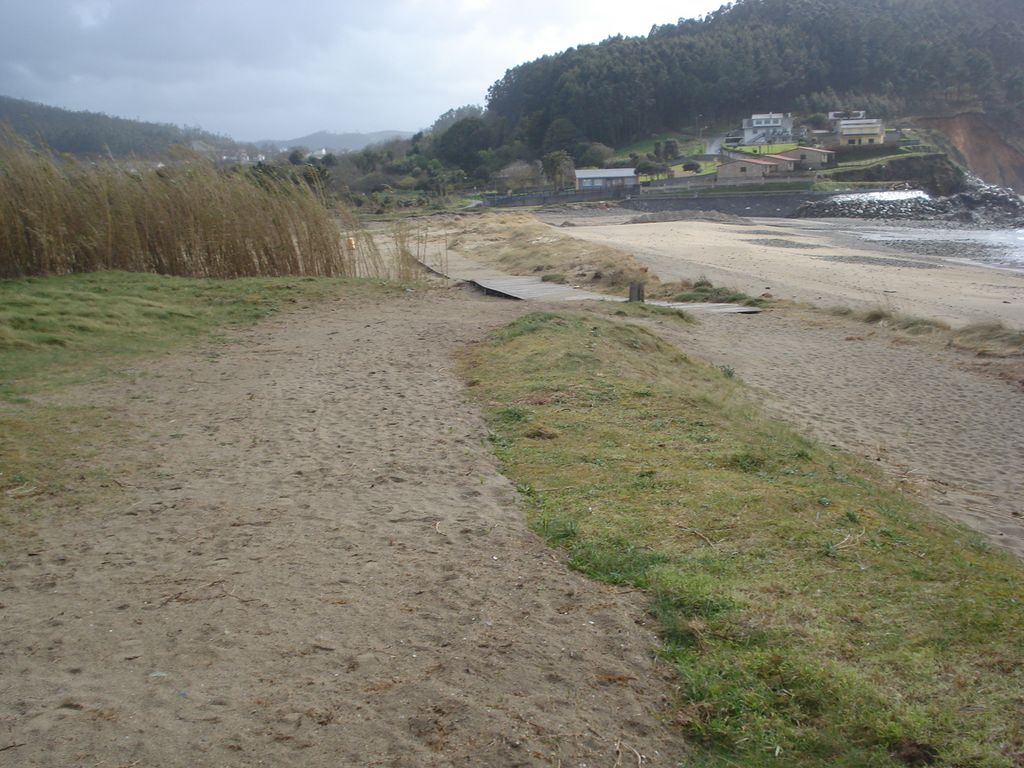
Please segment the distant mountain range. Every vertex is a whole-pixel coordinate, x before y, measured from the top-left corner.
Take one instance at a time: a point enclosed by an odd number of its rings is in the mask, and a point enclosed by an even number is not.
[[[337,152],[358,151],[368,146],[398,139],[407,139],[413,136],[413,132],[391,130],[366,133],[336,133],[325,131],[320,131],[298,138],[286,140],[267,140],[256,142],[259,146],[271,148],[292,147],[304,147],[313,151],[324,148]]]
[[[196,128],[134,120],[85,111],[73,111],[25,100],[0,95],[0,126],[9,125],[17,134],[34,143],[44,144],[56,151],[87,157],[109,156],[120,157],[153,157],[163,155],[171,145],[192,146],[207,155],[234,154],[240,148],[254,146],[249,142],[238,142],[230,138]],[[336,152],[357,151],[369,145],[413,136],[412,132],[384,131],[368,133],[335,133],[322,131],[286,141],[269,140],[255,143],[268,149],[302,146],[314,151],[323,148]]]

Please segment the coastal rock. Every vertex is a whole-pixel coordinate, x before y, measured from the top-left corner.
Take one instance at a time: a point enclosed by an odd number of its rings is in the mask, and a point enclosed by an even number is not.
[[[925,195],[893,199],[876,197],[870,194],[858,195],[841,195],[823,200],[804,203],[791,214],[791,218],[865,218],[869,219],[945,221],[954,224],[980,227],[1011,228],[1024,227],[1024,199],[1011,189],[986,184],[972,177],[965,191],[946,197],[933,198]]]

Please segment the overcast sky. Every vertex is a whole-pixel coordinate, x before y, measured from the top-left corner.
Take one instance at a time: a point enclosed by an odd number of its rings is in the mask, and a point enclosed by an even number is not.
[[[488,86],[516,64],[616,34],[646,34],[651,26],[702,15],[717,8],[724,0],[641,0],[607,3],[579,0],[376,0],[0,0],[0,94],[76,109],[154,121],[195,125],[242,140],[295,138],[321,129],[342,132],[424,128],[447,109],[469,103],[483,104]]]

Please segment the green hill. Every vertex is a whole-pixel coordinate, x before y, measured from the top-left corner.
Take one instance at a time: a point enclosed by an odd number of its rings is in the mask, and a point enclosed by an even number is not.
[[[1024,4],[1015,0],[867,0],[741,0],[703,18],[654,27],[646,38],[612,37],[599,44],[580,46],[512,68],[488,90],[489,118],[537,152],[543,148],[552,123],[564,135],[569,121],[580,138],[619,147],[660,130],[691,126],[701,115],[704,122],[732,120],[752,112],[794,110],[807,113],[857,107],[883,117],[911,112],[941,113],[968,108],[1016,112],[1024,102]]]
[[[125,157],[148,157],[161,155],[172,145],[189,145],[196,141],[212,147],[233,147],[234,143],[231,139],[204,131],[198,128],[183,128],[175,125],[145,122],[109,116],[101,113],[68,110],[4,96],[0,96],[0,126],[7,124],[18,134],[31,141],[45,144],[54,150],[86,157],[104,156]]]

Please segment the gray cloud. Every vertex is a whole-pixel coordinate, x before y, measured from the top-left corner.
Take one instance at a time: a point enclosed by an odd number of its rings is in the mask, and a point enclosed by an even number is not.
[[[377,2],[194,0],[0,0],[0,93],[62,106],[150,120],[198,125],[242,139],[287,138],[323,128],[342,131],[424,127],[446,109],[466,103],[483,103],[487,87],[510,67],[532,58],[619,33],[644,35],[651,25],[707,12],[719,4],[705,0],[639,0],[627,6],[586,2],[462,0],[442,4],[420,0],[381,0]]]

